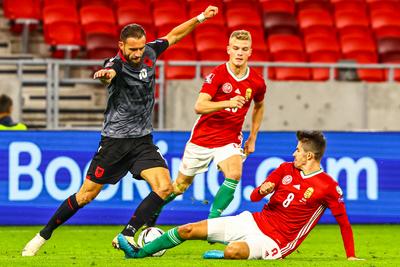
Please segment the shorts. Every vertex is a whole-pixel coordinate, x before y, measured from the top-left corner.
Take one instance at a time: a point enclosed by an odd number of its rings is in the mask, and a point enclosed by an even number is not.
[[[137,138],[113,138],[102,136],[100,141],[99,148],[92,160],[87,173],[86,178],[91,180],[96,183],[101,184],[115,184],[126,175],[128,171],[132,173],[133,178],[141,180],[140,173],[144,170],[156,167],[168,168],[166,163],[157,146],[153,144],[152,136],[151,134]]]
[[[211,161],[214,160],[215,164],[217,165],[224,160],[234,155],[240,155],[245,159],[242,149],[238,144],[232,143],[221,147],[215,148],[208,148],[204,147],[188,142],[186,145],[184,153],[179,169],[181,173],[187,176],[194,176],[200,173],[206,172]]]
[[[244,211],[238,215],[208,219],[208,235],[207,240],[213,242],[228,243],[238,241],[243,241],[248,244],[250,252],[249,259],[261,259],[270,260],[283,258],[279,247],[276,242],[261,231],[254,220],[252,214],[248,211]]]

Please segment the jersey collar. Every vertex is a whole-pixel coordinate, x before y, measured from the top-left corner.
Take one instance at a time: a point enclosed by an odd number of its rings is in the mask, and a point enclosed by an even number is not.
[[[236,77],[236,76],[231,70],[229,67],[229,61],[228,63],[227,61],[226,66],[228,72],[232,77],[233,78],[238,82],[242,81],[248,78],[250,71],[249,67],[247,65],[246,70],[246,74],[241,78],[240,79]]]
[[[307,175],[304,174],[302,170],[300,170],[301,177],[304,179],[307,179],[317,175],[323,172],[323,171],[322,167],[320,170],[313,172]]]

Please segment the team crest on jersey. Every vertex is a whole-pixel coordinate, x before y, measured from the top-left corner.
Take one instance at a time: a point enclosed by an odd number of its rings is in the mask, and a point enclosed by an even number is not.
[[[104,174],[104,168],[103,168],[99,166],[98,165],[95,171],[95,177],[97,178],[101,178]]]
[[[292,177],[291,175],[287,175],[283,177],[285,178],[282,179],[282,183],[285,185],[287,185],[291,183],[292,181]]]
[[[336,186],[336,190],[339,195],[342,196],[343,194],[343,192],[341,188],[339,187],[341,186]]]
[[[304,198],[307,199],[309,199],[312,195],[314,191],[315,190],[311,187],[307,188],[304,194]]]
[[[224,83],[222,87],[222,91],[225,93],[231,93],[233,89],[232,85],[229,83]]]
[[[205,83],[211,84],[212,82],[213,77],[214,79],[215,74],[213,73],[211,73],[205,77]]]

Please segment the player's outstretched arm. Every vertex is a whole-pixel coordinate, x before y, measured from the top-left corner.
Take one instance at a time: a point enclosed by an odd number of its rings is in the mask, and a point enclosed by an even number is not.
[[[353,260],[358,259],[355,254],[355,250],[353,234],[351,225],[348,219],[348,217],[346,213],[342,213],[344,214],[334,215],[334,216],[336,220],[339,225],[341,232],[341,234],[345,249],[347,258],[349,260]]]
[[[168,40],[168,42],[170,46],[178,42],[184,37],[190,33],[198,24],[204,22],[204,21],[213,17],[218,14],[218,7],[212,6],[208,6],[201,14],[179,25],[173,29],[165,36],[163,38]]]
[[[198,114],[206,114],[217,111],[227,108],[242,108],[245,103],[245,99],[243,96],[239,96],[239,95],[229,100],[221,101],[213,101],[211,100],[212,98],[209,94],[205,93],[200,93],[196,102],[195,107],[195,112]]]
[[[94,73],[93,79],[99,79],[102,83],[106,85],[110,84],[112,79],[116,76],[116,74],[115,70],[111,69],[102,69]]]

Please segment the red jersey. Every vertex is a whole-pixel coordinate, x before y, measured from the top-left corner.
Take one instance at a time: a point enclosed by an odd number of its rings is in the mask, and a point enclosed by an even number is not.
[[[295,168],[293,163],[283,163],[268,176],[266,180],[275,184],[274,192],[270,199],[261,212],[253,213],[253,216],[258,226],[263,233],[274,239],[281,249],[282,256],[285,257],[296,249],[306,237],[318,221],[327,207],[331,210],[333,215],[337,218],[342,217],[346,219],[338,221],[345,231],[345,245],[348,255],[354,254],[354,243],[353,243],[351,227],[348,221],[340,187],[330,176],[321,170],[312,174],[306,176],[299,169]],[[251,201],[259,201],[263,196],[258,193],[259,186],[253,192],[251,196]]]
[[[207,114],[202,114],[196,122],[193,128],[191,138],[189,141],[197,145],[210,148],[221,147],[230,143],[234,143],[241,144],[242,140],[242,136],[241,129],[252,100],[259,102],[263,101],[266,90],[265,82],[262,77],[249,67],[245,76],[239,79],[232,73],[228,66],[228,62],[216,67],[205,79],[201,92],[209,94],[212,98],[211,100],[216,102],[229,100],[238,95],[245,97],[247,101],[242,108],[228,108]]]

